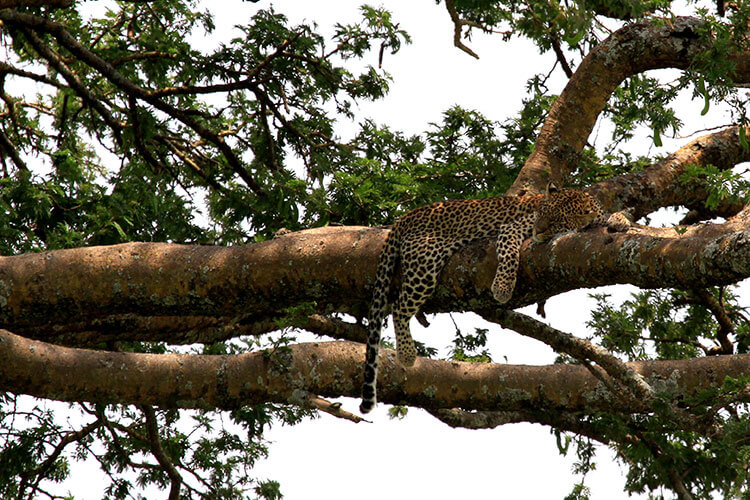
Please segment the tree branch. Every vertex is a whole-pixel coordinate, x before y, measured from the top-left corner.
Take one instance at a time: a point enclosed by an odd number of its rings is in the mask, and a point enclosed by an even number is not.
[[[229,356],[189,355],[162,355],[95,351],[62,347],[30,340],[0,329],[0,390],[66,401],[84,401],[189,408],[211,408],[230,409],[263,402],[294,403],[299,390],[326,397],[359,396],[364,345],[341,341],[292,345],[272,352],[265,351]],[[393,350],[382,350],[379,398],[385,403],[410,405],[433,409],[457,407],[480,410],[518,411],[532,409],[560,410],[585,413],[601,411],[638,412],[644,409],[630,403],[624,404],[603,388],[585,368],[575,365],[526,366],[451,362],[418,358],[414,367],[406,369],[397,364]],[[719,387],[726,377],[750,376],[750,354],[671,361],[636,362],[627,364],[651,384],[658,384],[661,392],[676,398],[691,397],[703,389]]]
[[[683,183],[681,179],[688,165],[713,165],[723,170],[730,169],[740,163],[750,160],[750,151],[744,148],[739,139],[739,127],[730,127],[723,130],[697,138],[660,161],[641,171],[610,178],[593,185],[586,189],[600,201],[606,210],[614,212],[628,208],[634,209],[634,217],[637,219],[662,207],[677,206],[703,206],[708,196],[706,189],[697,182]],[[735,203],[724,215],[735,213],[740,209],[741,205]],[[746,133],[750,135],[750,127],[746,127]]]
[[[225,334],[252,331],[251,323],[272,321],[284,316],[284,308],[312,302],[317,312],[324,314],[336,311],[363,318],[367,311],[377,262],[388,230],[357,227],[326,227],[286,234],[273,240],[242,247],[191,246],[157,243],[136,243],[0,257],[0,324],[28,335],[44,335],[44,339],[67,337],[66,343],[75,343],[75,333],[60,331],[59,326],[73,324],[80,333],[88,328],[81,318],[93,325],[90,331],[101,331],[109,317],[188,317],[221,318],[221,322],[195,324],[188,337],[156,320],[151,332],[146,321],[132,324],[146,331],[123,331],[120,340],[151,334],[151,340],[202,342],[200,329],[206,328],[209,339],[226,338]],[[665,287],[691,288],[728,285],[750,276],[750,217],[737,216],[724,223],[690,227],[680,234],[672,228],[641,228],[611,235],[604,227],[560,236],[543,245],[526,241],[521,250],[518,280],[508,308],[520,307],[577,288],[628,283],[644,288]],[[498,264],[493,242],[479,241],[455,253],[443,271],[435,295],[422,307],[425,313],[498,308],[489,290]],[[360,327],[338,323],[338,337],[362,339]],[[322,331],[323,321],[316,325],[301,323],[296,326]],[[88,333],[81,340],[95,339]]]
[[[173,106],[153,95],[147,90],[134,83],[123,75],[111,64],[83,46],[68,32],[64,25],[39,17],[10,10],[0,11],[0,20],[19,28],[26,34],[38,38],[34,31],[38,30],[52,35],[64,47],[79,60],[98,72],[113,84],[128,95],[142,100],[184,124],[205,140],[213,145],[220,151],[234,171],[257,196],[266,196],[262,188],[249,173],[233,150],[220,135],[211,130],[183,110]],[[102,106],[95,100],[89,103],[98,110],[97,106]],[[85,95],[85,89],[75,88],[81,95]],[[75,85],[74,81],[65,77],[71,86]],[[55,61],[48,57],[44,57],[49,61]],[[112,126],[108,120],[108,125]]]
[[[170,480],[171,484],[168,500],[179,500],[182,478],[164,449],[159,436],[157,418],[153,407],[149,406],[142,406],[140,410],[144,413],[149,446],[152,453],[162,468],[167,474]]]
[[[456,47],[473,57],[479,59],[478,55],[461,41],[461,28],[466,25],[475,26],[475,24],[461,19],[452,0],[445,0],[445,5],[447,10],[454,25],[454,38],[453,36],[454,46]]]
[[[611,440],[605,429],[587,422],[581,415],[562,411],[556,412],[528,410],[522,411],[475,411],[471,412],[454,408],[450,409],[426,410],[434,417],[453,428],[482,429],[492,429],[501,425],[525,422],[545,425],[584,436],[606,445],[610,444]],[[633,443],[639,441],[632,436],[617,436],[619,440]]]
[[[112,114],[108,108],[103,104],[101,99],[94,95],[70,68],[66,65],[61,56],[44,43],[38,35],[32,30],[21,27],[21,31],[38,54],[67,81],[68,85],[79,95],[84,102],[99,114],[112,131],[117,142],[121,144],[121,139],[122,125]],[[0,11],[0,19],[4,14],[13,11]]]
[[[583,362],[589,360],[593,361],[603,368],[609,376],[629,389],[634,396],[644,403],[650,402],[654,395],[654,390],[637,372],[603,348],[589,341],[555,329],[526,315],[510,310],[491,309],[486,311],[481,311],[480,315],[488,321],[498,323],[505,328],[509,328],[521,334],[541,341],[547,344],[559,353],[567,353],[577,360]]]
[[[670,68],[686,69],[694,59],[708,47],[698,34],[703,25],[702,20],[686,17],[677,17],[672,22],[659,25],[649,22],[634,23],[621,28],[590,52],[583,60],[554,104],[541,130],[533,151],[507,194],[514,195],[530,186],[541,192],[550,179],[562,186],[564,180],[578,165],[581,152],[599,115],[615,89],[628,77],[651,69]],[[734,76],[737,82],[750,82],[750,57],[742,53]]]

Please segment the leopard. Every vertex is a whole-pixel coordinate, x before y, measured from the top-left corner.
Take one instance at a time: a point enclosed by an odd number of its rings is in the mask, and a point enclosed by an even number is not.
[[[594,196],[582,190],[571,188],[559,189],[549,186],[545,193],[519,196],[505,196],[477,199],[442,201],[414,209],[406,213],[395,223],[387,237],[377,265],[375,282],[368,316],[366,354],[360,409],[363,414],[370,412],[376,404],[376,387],[381,330],[389,312],[392,316],[396,339],[397,360],[404,368],[414,365],[417,353],[409,326],[410,319],[433,294],[441,271],[450,257],[460,249],[478,240],[495,238],[498,264],[490,290],[494,298],[501,306],[510,300],[515,287],[521,244],[530,236],[537,244],[547,241],[559,233],[578,230],[599,225],[608,225],[616,231],[625,231],[630,221],[620,213],[608,215]],[[388,294],[400,262],[401,282],[393,304],[388,303]]]

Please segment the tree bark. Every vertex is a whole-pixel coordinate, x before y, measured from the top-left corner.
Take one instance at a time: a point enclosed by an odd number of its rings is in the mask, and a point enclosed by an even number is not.
[[[298,403],[310,393],[334,397],[359,395],[365,347],[361,344],[343,341],[299,344],[277,350],[227,356],[169,354],[165,355],[107,352],[62,347],[28,339],[0,330],[0,390],[57,400],[152,405],[168,408],[214,408],[229,409],[262,402]],[[406,369],[397,364],[393,350],[382,350],[378,398],[385,403],[411,405],[434,409],[460,407],[466,409],[512,411],[541,408],[577,412],[617,411],[632,413],[647,410],[631,403],[623,404],[583,367],[578,365],[531,366],[440,361],[419,358],[413,367]],[[720,386],[726,377],[750,376],[750,354],[675,361],[634,362],[626,364],[668,398],[684,400],[702,390]],[[750,393],[740,397],[750,400]]]
[[[275,330],[274,320],[290,315],[284,310],[307,302],[317,313],[344,312],[359,316],[366,315],[377,261],[388,230],[357,227],[327,227],[291,233],[272,240],[243,247],[190,246],[159,243],[130,243],[121,245],[64,250],[0,258],[0,324],[15,333],[64,344],[84,345],[99,340],[158,340],[176,343],[208,342],[238,334]],[[629,283],[643,288],[668,287],[690,288],[726,285],[750,277],[750,217],[739,215],[723,224],[708,224],[685,229],[682,234],[673,228],[635,228],[626,233],[613,234],[602,228],[560,236],[545,244],[534,244],[529,240],[522,246],[518,279],[512,299],[505,307],[516,308],[577,288]],[[442,273],[438,289],[422,310],[427,313],[498,308],[489,290],[497,265],[493,242],[480,241],[455,253]],[[182,316],[171,329],[164,326],[174,317]],[[108,329],[107,337],[97,338],[96,333]]]

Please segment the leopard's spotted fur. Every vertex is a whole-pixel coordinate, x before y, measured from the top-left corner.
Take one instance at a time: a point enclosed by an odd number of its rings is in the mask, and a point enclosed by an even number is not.
[[[417,353],[409,329],[409,320],[433,293],[441,270],[449,257],[459,249],[475,240],[496,237],[498,266],[491,289],[496,300],[502,304],[510,300],[516,281],[520,247],[524,239],[533,236],[536,241],[543,241],[558,233],[604,222],[601,206],[591,195],[578,190],[566,189],[552,194],[439,202],[408,212],[397,221],[387,239],[378,264],[369,320],[366,359],[360,411],[367,414],[374,406],[376,401],[377,358],[382,325],[388,313],[388,291],[399,260],[401,261],[402,283],[396,300],[391,308],[396,336],[397,357],[402,366],[412,366]]]

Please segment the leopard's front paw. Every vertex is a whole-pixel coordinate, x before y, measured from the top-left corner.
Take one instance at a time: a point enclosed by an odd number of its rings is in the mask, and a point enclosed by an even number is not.
[[[513,288],[509,288],[506,284],[496,283],[498,282],[493,282],[491,289],[493,296],[500,304],[504,304],[508,302],[512,295]]]
[[[606,224],[609,230],[617,232],[627,232],[633,223],[628,216],[629,215],[627,211],[622,211],[611,214],[609,217]]]

